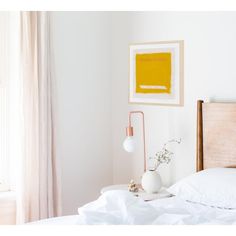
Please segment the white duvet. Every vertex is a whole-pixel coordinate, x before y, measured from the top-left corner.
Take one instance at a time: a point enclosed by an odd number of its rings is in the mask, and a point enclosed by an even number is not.
[[[126,191],[115,190],[106,192],[97,199],[96,201],[89,203],[78,209],[79,215],[64,217],[54,218],[44,221],[43,221],[37,223],[56,224],[79,224],[77,225],[86,224],[93,225],[108,224],[115,225],[120,224],[125,225],[129,224],[134,225],[142,225],[146,224],[151,225],[166,225],[164,224],[179,225],[212,224],[236,224],[236,209],[234,210],[215,208],[202,205],[185,201],[175,197],[165,198],[146,202],[141,199],[134,196],[130,193]]]
[[[221,209],[188,202],[175,197],[160,199],[146,202],[141,199],[134,196],[130,192],[115,190],[106,192],[95,201],[88,204],[78,209],[79,215],[77,224],[135,224],[139,225],[144,224],[197,224],[236,224],[236,210]]]

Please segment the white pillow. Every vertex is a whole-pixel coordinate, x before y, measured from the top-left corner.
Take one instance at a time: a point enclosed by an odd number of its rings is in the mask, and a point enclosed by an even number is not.
[[[204,170],[191,175],[181,180],[167,189],[168,192],[181,198],[189,201],[199,203],[210,206],[225,208],[231,209],[236,208],[236,168],[211,168]]]

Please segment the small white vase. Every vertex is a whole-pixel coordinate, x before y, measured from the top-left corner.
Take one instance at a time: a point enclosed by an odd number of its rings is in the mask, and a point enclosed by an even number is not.
[[[157,193],[160,189],[162,185],[161,180],[161,178],[157,171],[148,170],[143,174],[141,182],[142,186],[142,188],[146,191],[144,192],[151,193]]]

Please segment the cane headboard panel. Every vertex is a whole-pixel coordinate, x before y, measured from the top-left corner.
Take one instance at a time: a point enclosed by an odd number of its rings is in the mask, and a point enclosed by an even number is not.
[[[205,103],[202,101],[198,101],[197,106],[197,171],[209,168],[220,167],[236,167],[236,103]]]

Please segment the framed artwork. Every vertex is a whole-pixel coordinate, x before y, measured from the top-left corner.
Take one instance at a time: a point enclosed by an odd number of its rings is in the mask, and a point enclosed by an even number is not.
[[[161,42],[130,45],[130,70],[129,93],[129,102],[133,103],[165,105],[179,106],[183,106],[184,101],[183,70],[183,57],[184,41],[168,41],[166,42]]]

